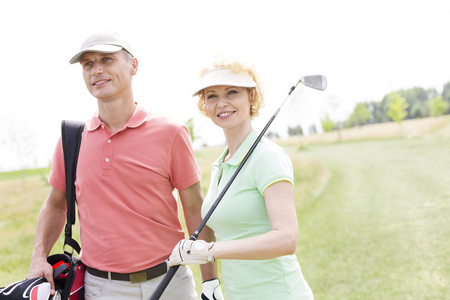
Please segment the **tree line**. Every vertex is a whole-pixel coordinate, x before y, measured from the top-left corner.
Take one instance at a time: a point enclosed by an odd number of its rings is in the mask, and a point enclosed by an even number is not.
[[[381,101],[363,102],[357,104],[354,110],[347,120],[340,122],[333,122],[328,115],[321,121],[323,130],[327,132],[338,129],[393,121],[400,122],[406,119],[414,119],[439,116],[446,114],[450,114],[450,81],[443,86],[442,94],[439,94],[435,88],[427,89],[417,87],[395,91],[385,95]]]

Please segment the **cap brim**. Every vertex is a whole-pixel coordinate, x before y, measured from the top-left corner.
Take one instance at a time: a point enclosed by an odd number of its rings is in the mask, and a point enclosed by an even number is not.
[[[95,45],[84,49],[79,52],[74,56],[72,58],[69,63],[72,64],[80,62],[81,60],[82,55],[87,52],[109,53],[114,53],[119,51],[124,48],[120,46],[110,45]]]

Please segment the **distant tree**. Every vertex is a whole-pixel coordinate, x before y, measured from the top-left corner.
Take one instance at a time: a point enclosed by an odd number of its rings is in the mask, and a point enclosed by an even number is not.
[[[279,138],[279,134],[271,131],[268,131],[265,135],[266,137],[270,139],[275,138]]]
[[[417,102],[415,103],[414,103],[409,111],[409,118],[412,119],[416,119],[425,118],[430,116],[430,108],[428,104],[428,102]]]
[[[448,102],[444,101],[442,97],[435,97],[429,100],[429,104],[431,115],[432,116],[439,116],[444,114],[448,111],[449,107],[450,106]]]
[[[358,103],[355,108],[354,111],[346,122],[346,127],[361,126],[365,124],[370,120],[371,114],[366,104],[364,103]]]
[[[190,133],[192,142],[198,137],[196,135],[195,137],[194,130],[194,120],[195,119],[191,118],[187,120],[185,124],[187,127]]]
[[[366,121],[358,117],[361,117],[360,113],[364,111],[362,108],[362,104],[356,107],[355,110],[349,118],[340,125],[346,128],[367,124],[388,122],[393,120],[388,114],[397,114],[391,107],[393,106],[392,99],[393,95],[398,95],[404,99],[406,103],[405,107],[406,115],[400,120],[412,118],[423,118],[431,116],[431,108],[429,100],[440,96],[435,88],[426,89],[419,87],[414,87],[409,89],[402,89],[385,95],[381,101],[374,101],[365,103],[366,106],[369,113],[369,119]],[[444,102],[448,104],[448,107],[446,113],[450,113],[450,81],[444,85],[441,96]],[[436,114],[435,110],[432,114]],[[398,117],[402,117],[400,113]],[[401,110],[398,111],[399,114]]]
[[[427,99],[429,99],[439,96],[437,90],[435,88],[431,88],[427,90]]]
[[[409,114],[411,119],[425,118],[426,117],[430,115],[428,102],[424,103],[415,103],[411,109],[410,110]]]
[[[449,82],[444,85],[443,90],[441,95],[443,99],[446,103],[450,104],[450,82]],[[450,113],[450,106],[449,108],[446,113]]]
[[[445,84],[444,84],[442,93],[441,95],[444,101],[449,102],[450,102],[450,82],[449,82]]]
[[[315,134],[317,133],[317,129],[315,124],[314,124],[310,126],[309,127],[309,134]]]
[[[380,123],[387,122],[390,120],[387,116],[388,107],[387,105],[389,101],[389,100],[386,95],[381,102],[375,102],[369,103],[374,107],[368,111],[372,112],[371,113],[371,123]]]
[[[389,95],[391,100],[388,104],[389,109],[388,113],[388,117],[390,117],[393,121],[400,122],[404,119],[405,119],[408,114],[407,108],[409,107],[409,104],[407,103],[405,98],[400,95],[401,94],[397,92],[393,92]]]
[[[421,118],[428,116],[427,101],[431,92],[431,95],[436,95],[437,93],[428,91],[420,87],[413,87],[413,88],[397,91],[405,100],[408,105],[406,109],[408,115],[404,118],[415,118],[411,113],[410,109],[412,109],[415,107],[419,107],[423,108],[420,110],[422,113]],[[418,117],[420,116],[415,116]]]
[[[369,110],[370,114],[370,115],[369,119],[367,123],[371,124],[376,122],[375,116],[376,102],[372,101],[373,102],[369,102],[365,103],[368,110]]]
[[[288,127],[288,136],[294,136],[303,135],[303,133],[302,129],[300,125],[295,126],[297,127]]]
[[[421,118],[428,117],[430,113],[428,105],[428,99],[437,96],[437,92],[436,89],[430,89],[426,90],[420,87],[416,87],[408,89],[402,89],[395,92],[401,95],[405,99],[408,105],[407,110],[406,108],[407,114],[406,119],[411,118]],[[386,122],[391,121],[387,114],[389,110],[388,104],[391,102],[391,94],[386,94],[380,104],[380,110],[375,112],[377,118],[377,123]]]
[[[327,114],[325,119],[321,121],[322,128],[324,132],[329,132],[333,130],[334,126],[334,122],[329,118],[328,114]]]

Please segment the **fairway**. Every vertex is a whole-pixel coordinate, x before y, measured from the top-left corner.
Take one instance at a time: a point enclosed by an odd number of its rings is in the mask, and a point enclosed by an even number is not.
[[[418,139],[371,140],[309,146],[302,154],[321,160],[327,167],[331,177],[321,196],[301,211],[299,216],[300,236],[298,255],[305,275],[310,284],[317,299],[450,299],[450,171],[450,138]]]
[[[308,145],[305,149],[294,143],[283,145],[293,161],[295,176],[295,198],[299,224],[299,237],[297,253],[304,275],[313,290],[316,299],[450,299],[450,263],[450,137],[440,138],[404,138],[350,141],[338,143]],[[0,286],[26,278],[33,244],[36,219],[41,205],[49,190],[44,173],[27,176],[25,181],[10,178],[0,179],[0,227],[2,234],[0,268]],[[209,181],[210,165],[221,152],[222,148],[200,150],[196,154],[203,173],[202,186],[205,194]],[[198,291],[201,291],[201,280],[197,266],[193,266]],[[52,250],[59,253],[62,249],[62,238]],[[79,240],[78,229],[74,230],[75,237]]]

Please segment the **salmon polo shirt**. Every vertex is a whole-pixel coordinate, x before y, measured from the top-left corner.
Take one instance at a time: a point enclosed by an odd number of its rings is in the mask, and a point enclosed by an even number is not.
[[[161,263],[169,256],[177,242],[184,237],[178,214],[177,201],[173,194],[174,189],[182,190],[198,182],[202,177],[192,148],[190,134],[186,126],[177,123],[167,118],[149,113],[138,106],[130,119],[118,130],[112,134],[98,116],[94,116],[86,125],[83,134],[78,163],[76,185],[77,204],[79,215],[82,252],[81,257],[84,263],[90,267],[105,271],[127,273],[143,270]],[[63,151],[60,137],[54,155],[49,180],[50,186],[65,192],[65,181]]]

